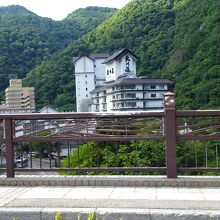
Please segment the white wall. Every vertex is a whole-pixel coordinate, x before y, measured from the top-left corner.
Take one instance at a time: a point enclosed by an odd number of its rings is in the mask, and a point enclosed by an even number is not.
[[[85,56],[82,56],[75,64],[75,76],[76,94],[77,112],[88,111],[88,110],[85,106],[87,105],[89,97],[89,93],[93,90],[95,89],[94,74],[94,61]]]
[[[75,66],[75,73],[89,73],[94,72],[94,61],[89,58],[85,56],[82,57],[78,60],[76,61]]]
[[[113,63],[106,64],[105,72],[106,74],[106,82],[107,82],[111,81],[116,80],[116,76],[115,72],[116,72],[115,66],[116,62],[111,62]],[[114,73],[109,73],[107,72],[111,70],[112,71],[113,68]]]
[[[106,71],[105,69],[106,75],[106,80],[107,82],[115,80],[121,75],[122,75],[126,73],[130,73],[134,75],[136,75],[136,62],[132,56],[128,53],[127,53],[119,60],[114,61],[106,64]],[[113,67],[114,73],[111,73],[107,74],[108,69],[109,70],[112,70]],[[127,67],[129,67],[130,72],[128,72],[126,71]],[[127,61],[126,60],[127,55],[130,61]],[[128,62],[129,65],[127,66],[126,62]]]
[[[108,112],[112,111],[113,107],[113,103],[111,102],[112,100],[112,95],[108,95],[108,93],[106,97],[107,105],[107,112]]]
[[[94,77],[94,73],[84,74],[80,73],[82,74],[75,74],[76,93],[77,107],[77,112],[81,112],[82,110],[80,106],[84,105],[83,104],[83,100],[88,99],[91,91],[95,89]]]
[[[128,62],[129,63],[128,68],[129,66],[130,74],[131,73],[134,75],[136,75],[136,62],[131,55],[130,56],[128,52],[127,54],[126,54],[121,58],[120,63],[121,68],[120,72],[120,76],[121,75],[125,73],[129,73],[129,72],[126,71],[127,67],[126,63]],[[130,62],[126,61],[126,59],[127,55],[130,61],[128,61]]]
[[[103,63],[105,59],[96,59],[95,62],[95,74],[97,79],[102,78],[100,79],[105,79],[105,64],[103,64]]]

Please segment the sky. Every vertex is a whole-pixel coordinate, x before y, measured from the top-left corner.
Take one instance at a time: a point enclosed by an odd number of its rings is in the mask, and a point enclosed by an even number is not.
[[[89,6],[111,7],[120,9],[121,8],[127,4],[127,3],[132,0],[0,0],[0,6],[16,5],[20,5],[35,13],[40,16],[44,17],[48,17],[53,19],[56,20],[60,20],[64,18],[70,13],[79,8],[83,8]]]

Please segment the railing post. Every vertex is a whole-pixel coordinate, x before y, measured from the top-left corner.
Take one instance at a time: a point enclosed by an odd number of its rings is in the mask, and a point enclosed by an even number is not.
[[[6,142],[6,161],[7,173],[7,177],[13,177],[15,176],[14,165],[14,156],[13,139],[13,132],[12,119],[5,119],[4,122],[4,134]]]
[[[176,154],[176,113],[175,104],[175,95],[172,93],[169,92],[164,94],[164,102],[165,122],[165,136],[166,148],[166,152],[167,178],[177,178],[177,173]]]

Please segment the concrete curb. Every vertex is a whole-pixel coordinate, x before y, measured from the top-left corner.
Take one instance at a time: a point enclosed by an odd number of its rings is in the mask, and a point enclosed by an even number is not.
[[[31,175],[31,176],[25,175],[27,176],[21,175],[23,176],[17,176],[14,178],[7,178],[4,176],[0,176],[0,186],[138,186],[143,186],[166,187],[220,187],[220,177],[213,178],[205,177],[180,177],[176,179],[168,179],[162,176],[161,177],[137,176],[60,176],[56,175],[52,176],[48,175],[49,176],[35,176]]]
[[[119,219],[128,220],[171,220],[169,219],[176,220],[207,220],[209,219],[216,220],[220,218],[220,211],[205,211],[171,210],[166,210],[160,209],[162,210],[148,209],[98,209],[69,209],[65,208],[61,209],[47,208],[42,209],[38,208],[34,209],[26,208],[19,209],[11,208],[10,209],[0,208],[0,220],[12,220],[15,216],[20,220],[54,220],[56,213],[61,213],[62,217],[62,220],[69,220],[78,219],[78,216],[80,216],[80,220],[87,220],[89,214],[94,213],[94,220],[121,220]]]

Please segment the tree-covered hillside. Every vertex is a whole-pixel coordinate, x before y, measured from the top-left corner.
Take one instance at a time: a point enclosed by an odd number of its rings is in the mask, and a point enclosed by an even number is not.
[[[179,3],[175,5],[174,10],[176,15],[175,22],[175,32],[173,46],[174,49],[171,52],[170,57],[163,70],[169,78],[170,77],[176,81],[175,92],[177,96],[178,105],[180,108],[191,109],[220,108],[220,0],[186,0],[184,1],[179,1]]]
[[[35,14],[24,7],[19,5],[12,5],[10,6],[0,7],[0,15],[16,16],[22,14],[32,15]]]
[[[94,12],[92,7],[78,10],[72,13],[73,19],[65,19],[61,21],[53,21],[52,19],[40,17],[21,6],[10,6],[6,7],[0,7],[0,78],[1,76],[0,85],[0,99],[3,98],[4,90],[8,84],[9,76],[12,75],[16,75],[20,78],[23,78],[31,70],[43,61],[47,60],[54,53],[67,46],[71,42],[77,39],[85,34],[101,23],[108,17],[110,17],[115,11],[115,9],[100,8],[94,7]],[[90,20],[89,25],[84,23],[85,19]],[[93,17],[97,17],[94,21]]]
[[[63,19],[66,21],[69,20],[77,22],[80,26],[82,26],[86,28],[90,28],[90,26],[95,24],[98,25],[100,24],[100,21],[104,21],[105,20],[111,16],[113,11],[115,11],[118,9],[103,7],[99,7],[91,6],[84,9],[81,8],[68,15],[67,18]]]
[[[45,104],[53,104],[66,110],[74,109],[75,97],[75,85],[71,58],[83,53],[98,52],[111,52],[126,47],[133,51],[139,57],[138,66],[138,72],[140,75],[155,76],[165,76],[176,81],[175,90],[177,97],[178,108],[201,108],[205,107],[214,108],[220,107],[219,95],[220,91],[220,73],[219,75],[220,61],[219,57],[220,51],[220,0],[133,0],[125,7],[119,11],[95,29],[67,47],[66,49],[55,55],[49,60],[45,62],[29,73],[25,81],[29,85],[35,86],[36,90],[37,104],[39,107]]]

